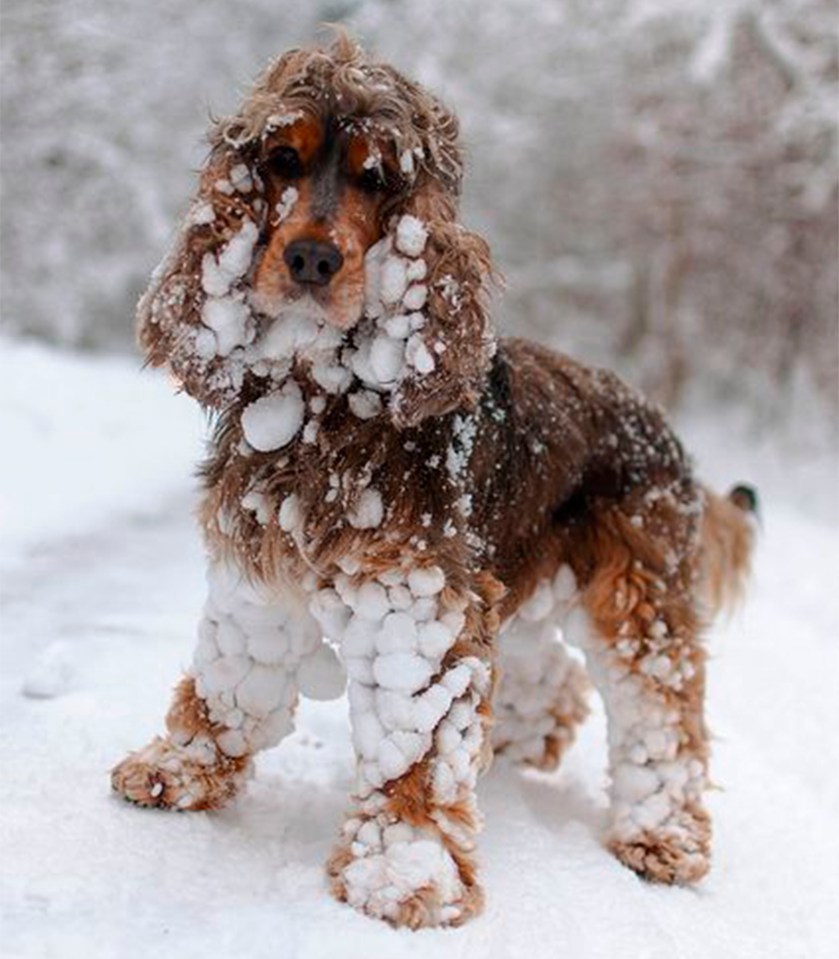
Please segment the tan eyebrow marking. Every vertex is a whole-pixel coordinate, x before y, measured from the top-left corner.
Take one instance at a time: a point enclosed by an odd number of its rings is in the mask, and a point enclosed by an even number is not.
[[[323,138],[323,131],[322,124],[313,117],[304,117],[290,125],[282,128],[273,133],[266,139],[265,148],[265,153],[269,155],[272,150],[282,146],[290,147],[296,150],[303,164],[310,162],[320,149]]]
[[[347,149],[347,166],[351,176],[362,176],[365,170],[382,166],[383,161],[382,154],[378,144],[365,136],[355,135],[350,138]]]

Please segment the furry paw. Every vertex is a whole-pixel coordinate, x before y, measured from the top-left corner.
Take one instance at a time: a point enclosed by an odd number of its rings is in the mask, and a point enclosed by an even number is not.
[[[622,863],[648,881],[670,884],[693,884],[702,879],[710,868],[710,825],[707,815],[703,813],[697,816],[685,817],[685,823],[672,830],[646,831],[630,839],[622,840],[614,838],[608,842],[608,848]]]
[[[479,912],[483,904],[483,893],[472,875],[466,876],[439,836],[399,823],[381,828],[375,820],[350,820],[348,842],[340,844],[327,865],[333,895],[369,916],[384,920],[397,927],[405,926],[411,928],[457,926]]]
[[[142,750],[131,753],[111,771],[111,788],[126,800],[142,806],[181,810],[203,810],[220,808],[232,799],[246,778],[249,762],[248,757],[232,758],[222,754],[208,736],[198,736],[186,744],[180,745],[158,737]]]

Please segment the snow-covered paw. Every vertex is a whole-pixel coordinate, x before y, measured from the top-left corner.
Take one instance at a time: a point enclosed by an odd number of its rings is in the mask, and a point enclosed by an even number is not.
[[[415,828],[405,823],[396,823],[382,827],[376,819],[350,819],[345,827],[345,837],[328,864],[334,896],[369,916],[387,921],[393,925],[413,928],[459,925],[480,911],[483,901],[482,892],[471,874],[465,878],[457,862],[436,833]]]
[[[126,800],[142,806],[181,810],[202,810],[220,808],[232,799],[246,778],[249,762],[247,757],[231,758],[220,752],[208,736],[198,736],[186,745],[179,745],[158,737],[142,750],[131,753],[111,771],[111,788]]]
[[[612,838],[608,843],[608,848],[622,863],[646,880],[659,883],[684,885],[696,883],[706,875],[710,866],[710,823],[706,813],[700,810],[696,815],[684,812],[678,826],[659,831],[645,831],[629,839]]]
[[[522,735],[521,730],[508,724],[503,725],[499,723],[493,730],[494,754],[504,756],[514,763],[545,772],[550,772],[557,768],[564,754],[574,741],[575,735],[574,729],[555,723],[553,732],[545,736],[540,729],[530,731],[530,735]],[[543,726],[548,726],[547,718]]]
[[[496,720],[492,733],[495,754],[505,755],[512,762],[543,771],[553,771],[576,738],[576,727],[587,717],[589,710],[586,699],[588,682],[581,668],[575,663],[571,663],[565,680],[558,693],[554,690],[549,696],[543,688],[534,683],[515,689],[516,698],[511,701],[503,695],[512,691],[502,689],[496,700],[495,709]]]

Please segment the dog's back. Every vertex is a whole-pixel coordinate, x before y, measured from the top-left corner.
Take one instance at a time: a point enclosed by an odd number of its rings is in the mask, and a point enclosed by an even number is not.
[[[516,586],[522,567],[532,573],[534,553],[545,553],[546,537],[562,539],[556,550],[573,553],[584,529],[612,505],[625,504],[640,524],[644,507],[664,490],[678,490],[683,503],[694,501],[695,522],[702,585],[697,588],[708,612],[714,614],[741,594],[747,577],[754,535],[755,494],[747,487],[737,487],[725,498],[696,482],[690,460],[659,408],[626,385],[613,372],[589,367],[566,355],[524,339],[501,340],[479,409],[483,442],[473,466],[473,496],[476,520],[484,525],[486,539],[496,546],[496,574],[515,594],[528,588]]]

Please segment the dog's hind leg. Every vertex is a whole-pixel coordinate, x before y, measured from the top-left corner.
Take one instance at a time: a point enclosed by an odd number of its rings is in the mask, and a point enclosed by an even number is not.
[[[619,860],[648,880],[670,883],[693,883],[702,877],[709,868],[711,827],[701,797],[707,785],[707,734],[703,717],[705,651],[701,643],[695,591],[697,578],[696,511],[689,494],[656,491],[655,497],[640,498],[634,510],[625,504],[604,509],[590,538],[587,564],[596,563],[563,627],[569,641],[583,648],[590,677],[603,697],[607,715],[611,782],[611,823],[606,843]]]
[[[589,684],[582,666],[571,657],[559,639],[557,610],[562,606],[555,593],[554,584],[544,580],[533,594],[502,627],[499,636],[499,682],[493,703],[494,721],[492,736],[495,753],[504,755],[515,762],[543,770],[555,769],[565,751],[574,741],[577,725],[588,715],[587,696]]]
[[[178,686],[166,720],[167,734],[128,756],[111,772],[114,791],[139,805],[187,810],[219,808],[234,796],[246,778],[253,753],[275,745],[291,732],[298,691],[321,699],[340,694],[344,679],[330,649],[322,643],[319,626],[308,612],[305,596],[296,596],[289,588],[273,590],[248,582],[238,569],[227,563],[216,563],[209,569],[209,594],[199,629],[199,641],[190,670]]]

